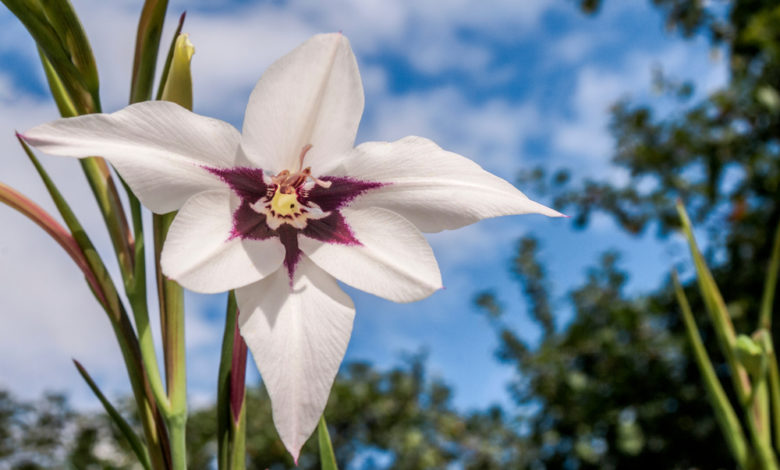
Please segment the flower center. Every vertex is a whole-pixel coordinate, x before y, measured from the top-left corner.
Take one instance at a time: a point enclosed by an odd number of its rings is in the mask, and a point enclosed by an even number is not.
[[[316,186],[327,188],[331,187],[331,182],[321,180],[312,176],[310,167],[302,168],[305,155],[311,149],[311,145],[306,145],[301,151],[298,170],[294,172],[285,169],[267,181],[269,189],[268,195],[251,205],[252,209],[259,213],[266,215],[266,222],[269,228],[276,230],[283,224],[288,224],[298,229],[306,228],[309,219],[320,219],[326,217],[331,212],[323,212],[318,205],[308,200],[309,192]]]

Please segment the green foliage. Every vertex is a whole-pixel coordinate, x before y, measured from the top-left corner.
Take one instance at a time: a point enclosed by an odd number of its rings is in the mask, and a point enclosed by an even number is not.
[[[691,361],[670,293],[665,291],[653,297],[627,298],[623,291],[628,276],[618,268],[619,255],[607,252],[598,266],[589,270],[586,282],[568,293],[574,317],[565,329],[545,335],[537,348],[532,349],[503,320],[505,313],[490,318],[502,342],[497,357],[516,368],[516,377],[510,386],[518,405],[532,406],[532,411],[519,418],[528,432],[523,444],[525,456],[533,465],[546,468],[715,468],[731,459],[720,443],[717,425],[699,383],[695,364]],[[539,270],[522,268],[538,265],[538,242],[532,239],[521,240],[516,267],[519,279],[525,284],[546,282]]]
[[[465,469],[503,469],[515,465],[524,458],[516,427],[502,410],[496,408],[465,414],[457,412],[450,403],[451,389],[445,384],[431,379],[426,373],[423,356],[410,357],[407,364],[382,373],[364,363],[351,363],[337,378],[326,412],[329,431],[339,468],[401,468],[409,470],[439,468],[456,465]],[[129,462],[137,461],[123,434],[106,414],[75,414],[61,397],[48,397],[37,403],[22,403],[0,391],[0,468],[114,468],[119,469],[132,468]],[[293,467],[293,463],[272,426],[270,401],[264,388],[247,388],[246,400],[247,420],[247,469],[284,469]],[[187,423],[188,470],[212,469],[217,455],[216,404],[193,411]],[[320,469],[318,438],[315,434],[304,448],[298,465],[303,469]],[[124,416],[137,417],[130,399],[119,412]],[[137,419],[129,424],[140,434],[140,424]]]
[[[537,191],[553,195],[556,207],[574,216],[574,225],[586,227],[592,214],[599,210],[611,216],[627,232],[635,235],[654,225],[662,236],[681,225],[674,205],[680,198],[690,210],[695,224],[706,229],[709,255],[717,253],[722,263],[711,263],[713,280],[729,303],[714,306],[727,314],[736,331],[753,332],[758,321],[774,230],[780,220],[780,39],[777,26],[780,10],[774,0],[735,0],[717,3],[692,0],[652,0],[665,13],[668,24],[685,36],[705,33],[719,50],[727,55],[730,74],[726,87],[697,101],[690,84],[678,83],[659,72],[655,78],[657,90],[678,102],[676,109],[659,116],[651,105],[622,101],[613,107],[611,128],[617,142],[613,163],[627,170],[631,180],[623,187],[599,180],[576,180],[568,170],[533,169],[521,175],[524,184],[535,183]],[[538,242],[527,238],[519,244],[514,272],[530,306],[530,314],[544,334],[539,345],[532,348],[505,321],[499,293],[482,293],[476,299],[501,339],[499,358],[517,369],[511,388],[518,405],[533,407],[521,420],[528,429],[526,447],[534,468],[718,468],[734,466],[709,404],[680,319],[679,308],[669,286],[639,297],[624,294],[626,274],[617,267],[618,255],[609,252],[589,273],[587,282],[568,293],[572,315],[569,324],[551,332],[542,315],[553,302],[538,257]],[[696,318],[721,384],[732,381],[710,319]],[[685,290],[693,312],[705,312],[717,299],[704,297],[692,286]],[[578,1],[585,12],[598,12],[601,0]],[[740,403],[729,386],[729,401]]]
[[[31,470],[59,468],[90,469],[125,469],[138,468],[135,457],[128,450],[116,444],[118,436],[112,427],[109,418],[99,415],[75,413],[62,395],[48,394],[35,402],[21,402],[6,392],[0,390],[0,468],[12,470]]]

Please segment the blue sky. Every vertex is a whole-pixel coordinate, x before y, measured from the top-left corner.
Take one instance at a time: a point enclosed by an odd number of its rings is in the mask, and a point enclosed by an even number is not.
[[[609,104],[622,97],[658,102],[651,86],[653,68],[659,66],[675,78],[692,80],[703,95],[726,81],[725,65],[702,40],[684,41],[665,31],[662,17],[643,0],[606,0],[606,8],[594,18],[581,14],[572,0],[503,0],[488,2],[406,0],[393,2],[374,0],[220,2],[172,1],[163,43],[167,44],[178,13],[188,10],[186,28],[196,49],[193,65],[196,112],[226,120],[240,128],[245,103],[256,80],[270,63],[316,32],[341,31],[351,40],[363,78],[367,104],[357,141],[392,140],[411,134],[429,137],[445,148],[465,155],[512,182],[520,169],[536,166],[572,168],[575,178],[597,177],[620,183],[628,182],[627,174],[609,164],[613,143],[607,129]],[[494,361],[496,338],[471,303],[476,292],[494,289],[512,314],[508,319],[532,343],[539,334],[526,315],[520,293],[509,271],[517,237],[531,233],[543,242],[543,257],[555,289],[557,321],[564,326],[568,313],[565,289],[584,280],[586,269],[605,249],[616,248],[624,253],[622,264],[631,272],[630,291],[637,292],[655,288],[681,254],[678,240],[659,242],[652,231],[639,239],[622,235],[606,217],[597,216],[587,232],[572,230],[571,222],[531,215],[485,221],[457,231],[429,236],[439,261],[446,289],[419,303],[397,305],[348,288],[358,311],[346,361],[367,360],[383,368],[398,364],[403,353],[428,350],[430,372],[455,387],[455,404],[462,409],[483,407],[493,402],[509,403],[504,387],[512,371]],[[0,207],[0,383],[21,396],[35,396],[43,390],[66,390],[80,406],[95,403],[70,364],[71,356],[81,360],[113,397],[129,392],[108,324],[70,261],[34,226],[8,208]],[[13,132],[56,118],[56,110],[48,98],[32,41],[7,11],[0,10],[0,178],[54,211],[26,158],[13,140]],[[105,112],[119,109],[126,103],[139,1],[72,0],[96,49]],[[188,295],[189,376],[193,403],[201,403],[213,394],[225,296]],[[110,262],[109,243],[76,162],[44,156],[46,163]],[[259,378],[250,365],[252,381]]]

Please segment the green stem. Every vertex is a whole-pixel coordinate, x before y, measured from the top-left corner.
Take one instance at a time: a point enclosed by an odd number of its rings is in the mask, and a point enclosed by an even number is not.
[[[112,177],[107,165],[103,159],[94,157],[79,160],[97,202],[110,236],[123,279],[126,284],[133,274],[133,260],[131,247],[133,243],[128,222]]]
[[[155,246],[155,260],[160,311],[167,388],[170,408],[163,411],[167,423],[171,441],[172,469],[179,470],[186,470],[186,430],[187,412],[186,379],[186,359],[183,294],[182,288],[175,282],[164,277],[160,267],[160,257],[165,237],[176,213],[153,215],[153,227]]]
[[[762,470],[778,470],[778,463],[775,455],[770,443],[765,439],[758,423],[757,418],[753,412],[752,407],[746,407],[748,427],[750,432],[752,441],[758,457],[758,462]]]
[[[231,434],[232,442],[230,456],[230,470],[245,470],[246,466],[246,414],[245,397],[241,405],[241,409],[238,420],[236,421],[231,420]]]
[[[134,231],[134,271],[131,283],[126,284],[126,292],[133,311],[143,361],[146,367],[150,385],[156,401],[164,415],[169,415],[171,411],[171,405],[162,382],[154,341],[150,325],[146,287],[146,274],[145,247],[141,207],[137,199],[125,185],[129,197]]]
[[[235,328],[237,317],[237,307],[234,293],[232,290],[228,296],[225,324],[223,336],[219,370],[218,375],[217,402],[217,437],[218,447],[217,462],[219,470],[226,470],[230,468],[231,444],[231,434],[232,422],[230,406],[230,378]]]
[[[768,355],[769,365],[768,369],[769,377],[770,399],[773,426],[774,430],[774,444],[775,448],[780,449],[780,371],[778,371],[777,357],[773,349]]]
[[[742,406],[748,402],[751,392],[751,384],[746,370],[736,358],[734,350],[736,335],[732,321],[721,294],[701,253],[696,242],[691,222],[681,202],[677,201],[677,209],[682,224],[683,234],[687,239],[696,270],[701,294],[713,324],[720,347],[728,362],[735,391]]]
[[[133,328],[124,309],[120,304],[121,313],[118,319],[111,322],[123,355],[141,420],[149,449],[153,468],[162,470],[168,468],[166,456],[168,443],[163,431],[163,424],[159,421],[160,416],[152,395],[141,358],[140,348],[134,335]]]
[[[165,417],[171,413],[171,404],[162,381],[156,355],[153,336],[151,331],[148,310],[145,298],[141,301],[133,296],[130,300],[136,326],[142,359],[146,367],[151,389],[155,399]]]
[[[715,416],[733,457],[741,468],[748,469],[749,455],[749,448],[741,424],[720,383],[707,353],[696,325],[688,302],[684,292],[674,271],[672,277],[676,295],[689,341],[693,350],[694,356],[699,369],[711,404],[715,412]],[[751,417],[747,420],[752,423]]]
[[[186,427],[187,415],[185,409],[183,413],[178,413],[170,416],[167,420],[171,445],[172,470],[187,470],[186,439]]]
[[[772,307],[777,284],[778,270],[780,267],[780,225],[779,223],[775,233],[771,258],[765,282],[760,311],[760,327],[766,328],[767,331],[771,331]]]

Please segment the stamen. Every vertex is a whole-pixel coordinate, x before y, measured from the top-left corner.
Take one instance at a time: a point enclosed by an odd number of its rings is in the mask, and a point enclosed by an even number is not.
[[[321,180],[321,179],[311,176],[311,178],[317,185],[326,189],[329,188],[332,184],[332,182],[330,181]]]
[[[301,150],[299,157],[299,165],[297,173],[292,173],[288,170],[283,170],[275,176],[271,178],[272,182],[278,186],[278,192],[285,194],[294,194],[298,188],[304,185],[307,179],[311,179],[315,184],[326,189],[331,186],[331,182],[314,177],[311,173],[311,167],[303,168],[303,162],[306,155],[312,147],[312,144],[307,144]]]
[[[308,144],[303,147],[299,156],[299,165],[298,169],[300,172],[302,167],[303,169],[303,161],[307,152],[312,148],[312,144]]]

